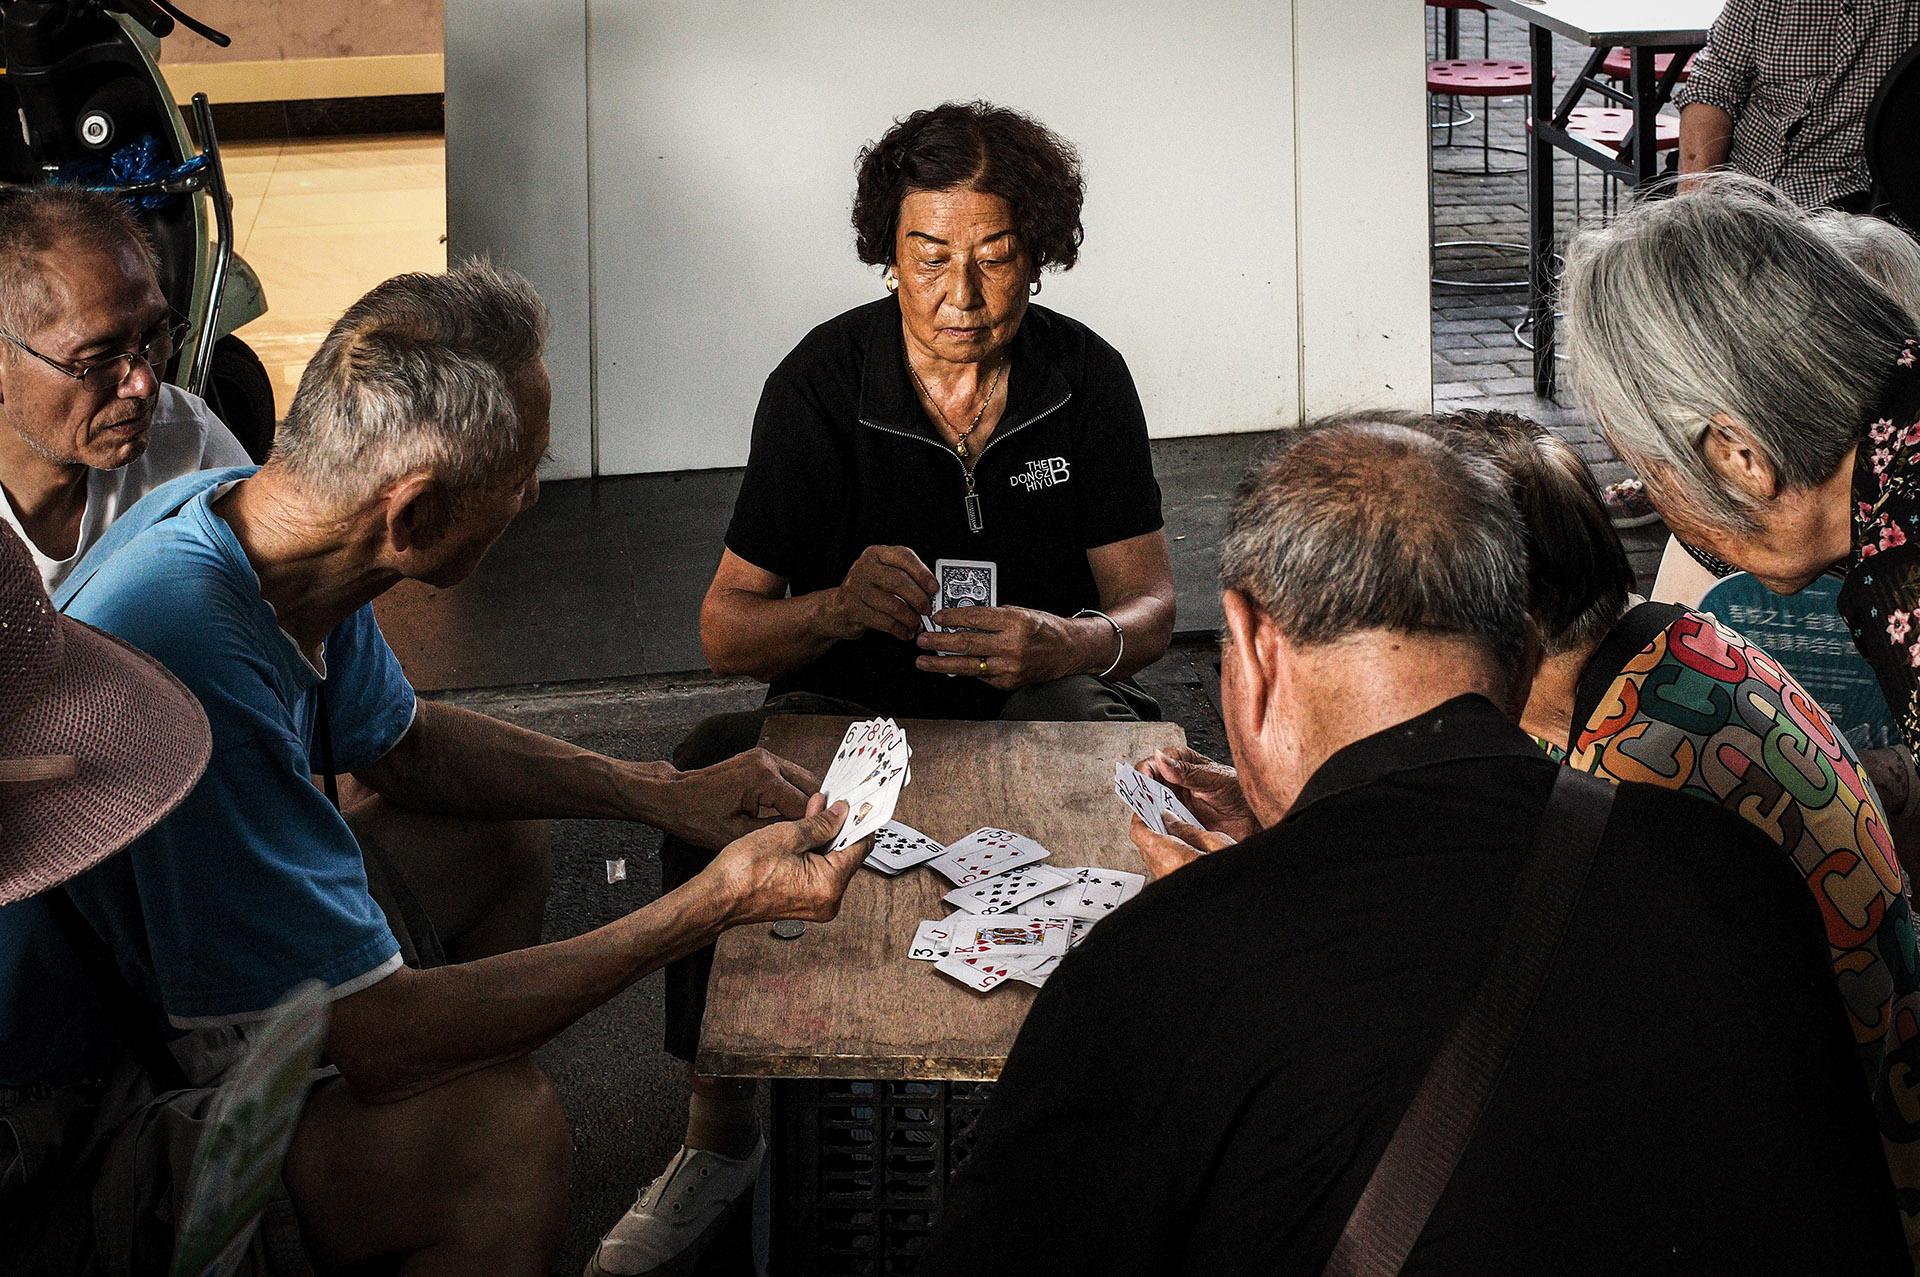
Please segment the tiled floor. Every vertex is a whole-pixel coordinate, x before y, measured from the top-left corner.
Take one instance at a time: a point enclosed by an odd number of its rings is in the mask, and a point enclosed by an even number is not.
[[[1433,359],[1436,408],[1506,409],[1529,415],[1554,429],[1581,452],[1604,484],[1629,473],[1572,398],[1562,365],[1557,401],[1542,400],[1532,395],[1532,353],[1518,344],[1513,329],[1526,310],[1527,288],[1520,282],[1504,288],[1465,289],[1436,286],[1433,291]],[[1487,122],[1492,151],[1488,168],[1514,170],[1492,176],[1448,171],[1481,167],[1482,123],[1478,120],[1457,130],[1450,148],[1446,131],[1434,130],[1433,241],[1478,240],[1523,245],[1528,241],[1525,98],[1470,99],[1464,104]],[[1595,171],[1560,155],[1556,160],[1556,220],[1561,244],[1581,226],[1601,217],[1600,182]],[[1528,60],[1527,26],[1509,15],[1494,13],[1484,31],[1480,15],[1462,13],[1460,56]],[[1525,279],[1526,253],[1474,248],[1442,249],[1437,274],[1466,280]],[[1643,588],[1650,588],[1667,535],[1663,524],[1621,533]],[[1580,72],[1587,50],[1556,38],[1556,79],[1565,86]]]
[[[222,147],[234,207],[236,248],[262,279],[268,312],[239,331],[273,377],[276,409],[283,414],[309,357],[342,311],[374,284],[401,272],[445,270],[445,148],[437,134],[235,143]]]

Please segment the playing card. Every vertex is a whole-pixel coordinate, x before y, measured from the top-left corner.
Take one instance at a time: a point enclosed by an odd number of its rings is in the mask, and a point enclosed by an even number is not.
[[[874,848],[864,863],[868,867],[890,876],[945,854],[945,847],[912,827],[896,821],[889,821],[874,833]]]
[[[908,763],[911,752],[903,730],[889,719],[874,719],[851,726],[820,790],[829,802],[845,801],[850,814],[830,850],[842,850],[883,826],[892,816],[898,797],[910,774]]]
[[[1067,888],[1071,881],[1069,875],[1045,865],[1030,864],[955,887],[943,897],[943,902],[965,912],[985,917],[1011,912],[1034,897]]]
[[[870,796],[850,804],[847,820],[830,848],[832,852],[845,849],[875,831],[892,818],[901,786],[897,782],[877,788]]]
[[[992,562],[949,559],[937,559],[933,567],[938,585],[926,625],[927,629],[939,631],[953,628],[936,625],[930,619],[930,613],[953,607],[997,607],[997,564]]]
[[[1079,869],[1063,868],[1057,871],[1069,876],[1066,884],[1023,902],[1022,913],[1039,916],[1065,916],[1092,922],[1102,918],[1141,890],[1145,883],[1144,875],[1115,870],[1088,867]]]
[[[950,955],[937,961],[934,969],[955,979],[977,992],[985,992],[1014,976],[1015,972],[1029,970],[1029,965],[994,957],[970,957]]]
[[[1073,919],[1065,917],[1042,917],[1026,915],[1007,915],[998,917],[975,917],[964,924],[952,928],[948,953],[959,956],[982,956],[999,958],[1056,956],[1066,952],[1071,938]]]
[[[1009,978],[1031,985],[1036,988],[1043,987],[1048,977],[1060,962],[1060,955],[1051,955],[1039,960],[1028,970],[1014,970]]]
[[[937,961],[948,956],[956,929],[969,926],[977,921],[972,915],[954,914],[945,919],[921,921],[909,949],[909,958],[924,961]]]
[[[1116,793],[1155,833],[1167,833],[1165,818],[1170,814],[1176,819],[1198,827],[1200,823],[1179,799],[1171,789],[1156,779],[1123,762],[1116,763],[1114,782]]]
[[[876,718],[851,724],[822,782],[821,791],[830,802],[847,799],[882,766],[904,740],[904,732],[892,720]]]
[[[946,854],[931,861],[931,866],[958,886],[964,886],[999,873],[1047,858],[1052,854],[1032,839],[1002,829],[984,827],[949,845]]]

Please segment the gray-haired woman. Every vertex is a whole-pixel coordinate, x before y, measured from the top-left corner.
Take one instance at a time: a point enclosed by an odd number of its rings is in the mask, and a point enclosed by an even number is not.
[[[1569,250],[1565,280],[1569,364],[1575,388],[1624,462],[1636,469],[1673,534],[1689,547],[1747,571],[1778,593],[1791,594],[1828,572],[1844,579],[1838,606],[1910,747],[1920,738],[1920,348],[1914,318],[1794,210],[1740,184],[1720,183],[1680,198],[1641,204],[1605,228],[1584,233]],[[1901,809],[1913,768],[1908,754],[1897,768],[1884,756],[1868,760],[1889,810]]]

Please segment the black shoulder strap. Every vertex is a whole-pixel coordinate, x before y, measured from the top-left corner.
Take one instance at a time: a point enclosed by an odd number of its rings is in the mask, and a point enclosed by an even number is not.
[[[127,982],[105,941],[81,913],[64,886],[52,888],[45,895],[49,909],[68,944],[75,951],[132,1054],[145,1070],[156,1089],[162,1092],[184,1088],[186,1081],[177,1061],[150,1029],[154,1013]]]
[[[1622,669],[1677,620],[1688,613],[1686,608],[1667,603],[1645,602],[1629,610],[1601,642],[1583,670],[1577,684],[1575,701],[1572,712],[1570,738],[1565,744],[1570,752],[1607,691]]]
[[[1498,1080],[1556,952],[1605,830],[1617,787],[1606,781],[1562,766],[1531,853],[1517,880],[1513,907],[1496,946],[1492,965],[1443,1043],[1346,1224],[1325,1270],[1329,1277],[1383,1277],[1399,1273],[1447,1185]]]

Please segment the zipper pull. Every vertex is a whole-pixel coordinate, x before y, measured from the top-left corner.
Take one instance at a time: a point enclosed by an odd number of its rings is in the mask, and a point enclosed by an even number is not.
[[[974,476],[971,470],[966,470],[964,474],[966,490],[964,500],[966,515],[970,532],[976,534],[984,530],[984,522],[980,499],[976,489]]]

